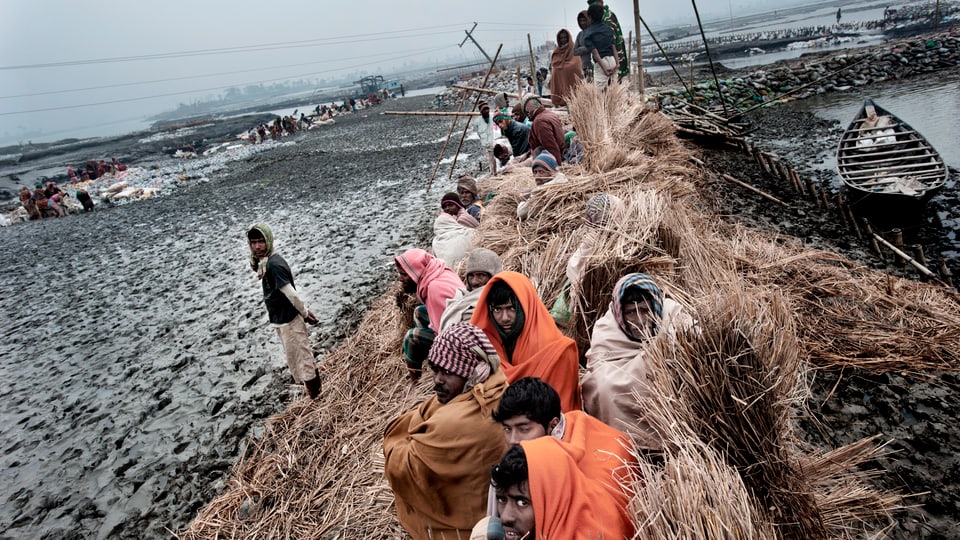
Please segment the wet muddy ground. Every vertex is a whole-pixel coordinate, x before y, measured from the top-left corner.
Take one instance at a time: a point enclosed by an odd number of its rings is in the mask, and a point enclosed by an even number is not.
[[[348,115],[333,126],[285,138],[283,146],[233,164],[206,183],[190,184],[162,197],[85,214],[0,228],[0,257],[5,261],[0,306],[4,338],[0,344],[0,438],[3,457],[0,463],[0,538],[165,538],[186,524],[214,494],[252,428],[302,394],[287,371],[278,339],[266,319],[259,282],[246,263],[245,228],[258,221],[273,225],[277,247],[294,269],[296,284],[322,322],[312,333],[320,354],[335,345],[371,296],[384,289],[393,256],[414,244],[433,216],[435,200],[453,184],[441,182],[427,195],[423,189],[449,124],[436,118],[380,116],[381,109],[424,109],[431,97],[395,101],[365,114]]]
[[[937,539],[960,538],[960,418],[960,380],[954,373],[927,373],[920,377],[895,373],[880,375],[854,370],[840,372],[818,371],[811,382],[812,396],[806,404],[814,416],[799,423],[808,442],[834,448],[874,435],[880,435],[892,453],[868,465],[884,472],[877,480],[882,487],[913,496],[905,502],[914,506],[901,512],[889,537],[900,539]],[[738,178],[792,205],[788,210],[718,177],[708,182],[706,190],[718,212],[731,221],[744,222],[764,230],[795,236],[813,247],[839,252],[858,263],[898,275],[918,279],[918,273],[895,263],[889,252],[883,261],[842,222],[835,212],[829,214],[793,190],[790,184],[769,177],[750,157],[733,150],[711,149],[702,153],[709,168]],[[832,196],[840,193],[831,155],[845,126],[785,106],[749,116],[755,132],[750,135],[751,142],[788,160],[801,173],[827,187]],[[902,228],[906,244],[922,243],[929,262],[946,261],[955,276],[960,269],[960,256],[957,249],[957,171],[952,171],[951,180],[920,216],[885,216]],[[876,231],[890,239],[890,224],[878,226]]]

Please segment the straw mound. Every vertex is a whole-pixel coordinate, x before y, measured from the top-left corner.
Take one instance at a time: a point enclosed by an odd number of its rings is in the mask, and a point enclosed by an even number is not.
[[[810,250],[723,222],[701,210],[709,206],[695,195],[701,172],[691,165],[692,152],[675,139],[672,126],[659,114],[643,110],[618,87],[602,95],[586,85],[570,100],[571,116],[591,154],[585,165],[564,171],[571,181],[544,189],[535,201],[536,218],[519,223],[514,215],[521,190],[534,185],[529,170],[483,181],[481,189],[498,193],[486,208],[476,243],[500,253],[506,268],[529,274],[548,307],[564,288],[566,260],[583,240],[597,246],[571,302],[572,323],[567,331],[585,351],[593,323],[607,307],[615,280],[628,271],[653,273],[668,294],[687,307],[699,323],[692,331],[680,333],[673,345],[659,340],[649,354],[653,363],[649,419],[665,436],[665,462],[662,468],[644,464],[632,489],[640,538],[843,538],[867,535],[880,528],[900,498],[874,491],[857,466],[878,455],[878,442],[868,439],[840,449],[810,449],[794,438],[791,419],[802,413],[807,369],[855,366],[864,370],[957,369],[960,303],[956,295],[933,286],[900,280],[857,266],[834,254]],[[406,389],[399,346],[404,320],[392,294],[370,308],[357,333],[324,360],[322,398],[316,402],[299,401],[268,422],[262,435],[251,440],[231,476],[227,491],[202,511],[181,538],[248,537],[338,538],[343,537],[403,538],[382,471],[382,432],[389,421],[431,391],[426,380],[413,390]],[[616,224],[604,229],[588,228],[582,217],[586,199],[603,191],[619,196],[626,205]]]

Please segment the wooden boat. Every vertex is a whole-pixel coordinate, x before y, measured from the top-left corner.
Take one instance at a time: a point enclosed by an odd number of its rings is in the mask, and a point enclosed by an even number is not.
[[[909,125],[894,115],[867,99],[847,129],[841,137],[836,154],[837,170],[843,182],[855,194],[851,203],[865,202],[868,198],[873,202],[897,203],[924,203],[946,183],[948,175],[947,168],[942,158],[923,136]]]

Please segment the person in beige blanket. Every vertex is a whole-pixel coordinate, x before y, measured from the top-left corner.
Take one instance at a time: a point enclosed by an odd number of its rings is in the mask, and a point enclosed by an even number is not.
[[[643,397],[646,393],[648,367],[645,355],[646,342],[660,334],[674,335],[677,330],[692,326],[693,320],[676,301],[666,297],[654,280],[646,274],[634,273],[622,277],[615,286],[609,311],[594,324],[590,347],[586,354],[586,371],[581,380],[584,410],[609,425],[632,434],[638,448],[650,451],[661,450],[660,438],[644,419],[645,412]]]

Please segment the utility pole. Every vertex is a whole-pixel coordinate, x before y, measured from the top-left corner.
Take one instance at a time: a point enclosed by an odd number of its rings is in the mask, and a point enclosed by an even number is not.
[[[465,30],[466,36],[462,42],[458,45],[462,48],[468,39],[474,44],[487,59],[489,63],[493,63],[493,59],[487,54],[477,41],[473,38],[472,33],[478,25],[475,21],[470,31]]]

